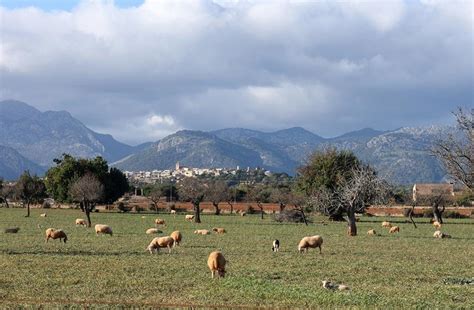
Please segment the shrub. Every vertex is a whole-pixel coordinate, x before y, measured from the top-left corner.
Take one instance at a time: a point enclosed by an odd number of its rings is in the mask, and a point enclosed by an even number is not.
[[[427,209],[423,211],[423,217],[426,218],[433,218],[434,216],[433,211],[431,209]]]
[[[119,202],[117,205],[117,209],[121,212],[128,212],[129,210],[125,205],[123,202]]]
[[[287,222],[300,223],[304,223],[303,215],[300,211],[296,210],[292,209],[294,210],[285,210],[278,214],[274,215],[274,220],[278,222]],[[308,218],[307,221],[309,222]]]
[[[468,218],[468,216],[462,214],[456,211],[455,211],[447,210],[449,211],[445,211],[443,215],[446,218],[454,218],[459,219],[464,218]]]
[[[248,214],[252,214],[255,213],[255,212],[254,208],[250,205],[248,205],[246,211],[244,211]]]
[[[48,200],[44,200],[46,201],[43,201],[42,206],[43,209],[47,209],[51,208],[52,205],[51,204]]]
[[[175,210],[176,212],[176,207],[174,203],[168,203],[167,205],[167,209],[168,211]]]

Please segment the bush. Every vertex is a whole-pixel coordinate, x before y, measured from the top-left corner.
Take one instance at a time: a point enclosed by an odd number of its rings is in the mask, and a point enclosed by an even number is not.
[[[45,200],[44,202],[43,200],[42,207],[44,209],[48,209],[52,207],[51,203],[47,200]]]
[[[427,209],[423,211],[423,217],[426,218],[433,218],[434,216],[433,211],[431,209]]]
[[[456,211],[454,211],[448,210],[450,211],[445,211],[443,215],[444,218],[456,218],[454,219],[468,218],[468,216],[462,214]]]
[[[136,205],[132,207],[132,211],[138,213],[142,212],[143,210],[144,212],[144,208],[140,206]]]
[[[303,215],[300,211],[296,210],[292,209],[294,210],[285,210],[282,212],[274,216],[275,221],[280,222],[285,222],[300,223],[304,223]],[[309,222],[308,218],[307,221]]]
[[[117,209],[121,212],[128,212],[129,210],[125,205],[123,202],[119,202],[117,205]]]
[[[167,209],[168,211],[175,210],[176,212],[176,207],[174,203],[168,203],[167,205]]]
[[[246,211],[244,211],[248,214],[253,214],[255,213],[255,209],[250,205],[248,205]]]

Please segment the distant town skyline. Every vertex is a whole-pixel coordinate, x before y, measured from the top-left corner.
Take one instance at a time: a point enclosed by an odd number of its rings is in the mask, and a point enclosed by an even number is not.
[[[368,127],[380,130],[390,130],[401,127],[454,124],[451,113],[457,106],[474,107],[473,7],[472,1],[359,1],[337,2],[327,1],[309,2],[185,1],[10,1],[1,0],[0,5],[0,100],[13,99],[23,101],[41,110],[66,110],[95,131],[112,134],[118,140],[131,144],[157,140],[180,129],[203,130],[237,127],[268,131],[292,127],[302,127],[324,137],[332,137],[351,131]]]

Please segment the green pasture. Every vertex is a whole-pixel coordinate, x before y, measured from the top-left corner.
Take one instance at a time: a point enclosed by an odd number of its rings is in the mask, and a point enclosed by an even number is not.
[[[391,235],[379,225],[385,218],[363,217],[358,224],[359,236],[347,237],[345,223],[331,222],[322,217],[314,217],[311,225],[275,223],[269,214],[262,221],[257,214],[246,217],[203,215],[201,225],[184,221],[184,214],[172,215],[101,213],[92,213],[93,225],[98,223],[111,225],[114,236],[96,236],[92,228],[75,227],[75,218],[85,218],[79,210],[32,210],[31,218],[25,218],[25,209],[2,209],[0,214],[0,306],[15,308],[19,305],[34,306],[42,304],[48,307],[66,306],[80,308],[90,304],[101,307],[118,306],[145,307],[238,306],[285,307],[426,308],[474,308],[474,285],[459,285],[458,280],[474,278],[474,219],[457,220],[449,218],[441,230],[452,235],[452,239],[436,239],[432,237],[434,229],[425,219],[418,219],[418,230],[401,218],[392,218],[401,229],[399,234]],[[183,235],[182,245],[169,254],[163,250],[157,255],[151,255],[144,250],[153,237],[144,233],[146,229],[154,226],[153,222],[156,217],[166,219],[163,236],[179,229]],[[206,263],[208,254],[215,249],[222,250],[228,262],[226,279],[212,279]],[[313,248],[306,254],[297,253],[297,244],[302,237],[316,234],[323,236],[322,256]],[[44,231],[49,227],[63,229],[70,239],[64,244],[54,240],[44,243]],[[329,291],[321,287],[321,280],[329,280],[348,285],[352,289],[347,292]],[[228,232],[223,235],[193,235],[194,229],[211,229],[223,226]],[[281,241],[281,249],[278,254],[271,251],[272,241],[275,237]],[[18,234],[4,234],[3,229],[16,226],[20,227]],[[365,231],[375,228],[379,236],[367,236]],[[44,212],[48,213],[46,219],[38,215]]]

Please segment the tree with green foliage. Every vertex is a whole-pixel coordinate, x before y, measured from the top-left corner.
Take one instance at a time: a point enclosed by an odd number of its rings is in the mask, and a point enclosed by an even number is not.
[[[333,195],[340,192],[343,187],[352,179],[354,169],[360,168],[361,164],[359,160],[352,152],[344,150],[340,151],[333,148],[314,152],[309,158],[308,163],[297,170],[296,189],[304,194],[308,197],[314,197],[327,198],[328,194]],[[332,203],[324,207],[325,213],[333,220],[343,220],[343,210],[337,207],[337,205]]]
[[[69,194],[72,200],[80,203],[80,208],[86,215],[88,223],[88,227],[91,227],[91,223],[90,214],[93,210],[95,206],[95,202],[100,200],[104,194],[104,186],[94,174],[90,173],[86,173],[86,174],[73,182],[69,190]]]
[[[47,196],[46,193],[46,188],[44,183],[37,175],[31,176],[29,171],[25,171],[20,177],[15,186],[15,193],[18,198],[22,201],[23,206],[26,206],[27,210],[26,218],[30,216],[30,203],[38,203]]]
[[[200,216],[200,204],[204,199],[207,188],[208,187],[196,178],[189,177],[182,180],[178,183],[178,191],[180,200],[186,202],[190,202],[193,204],[194,214],[194,219],[195,223],[201,223]]]
[[[101,156],[91,159],[77,159],[67,154],[63,154],[62,159],[55,159],[56,166],[52,167],[47,171],[45,179],[46,186],[49,193],[56,201],[63,202],[72,202],[72,198],[69,191],[74,182],[87,174],[93,174],[104,187],[104,193],[98,202],[111,204],[128,191],[129,187],[125,175],[119,170],[115,168],[109,169],[107,162]]]
[[[11,198],[14,194],[14,190],[15,192],[14,186],[9,185],[5,183],[3,179],[0,178],[0,202],[4,203],[6,208],[9,208],[9,204],[8,199]]]

